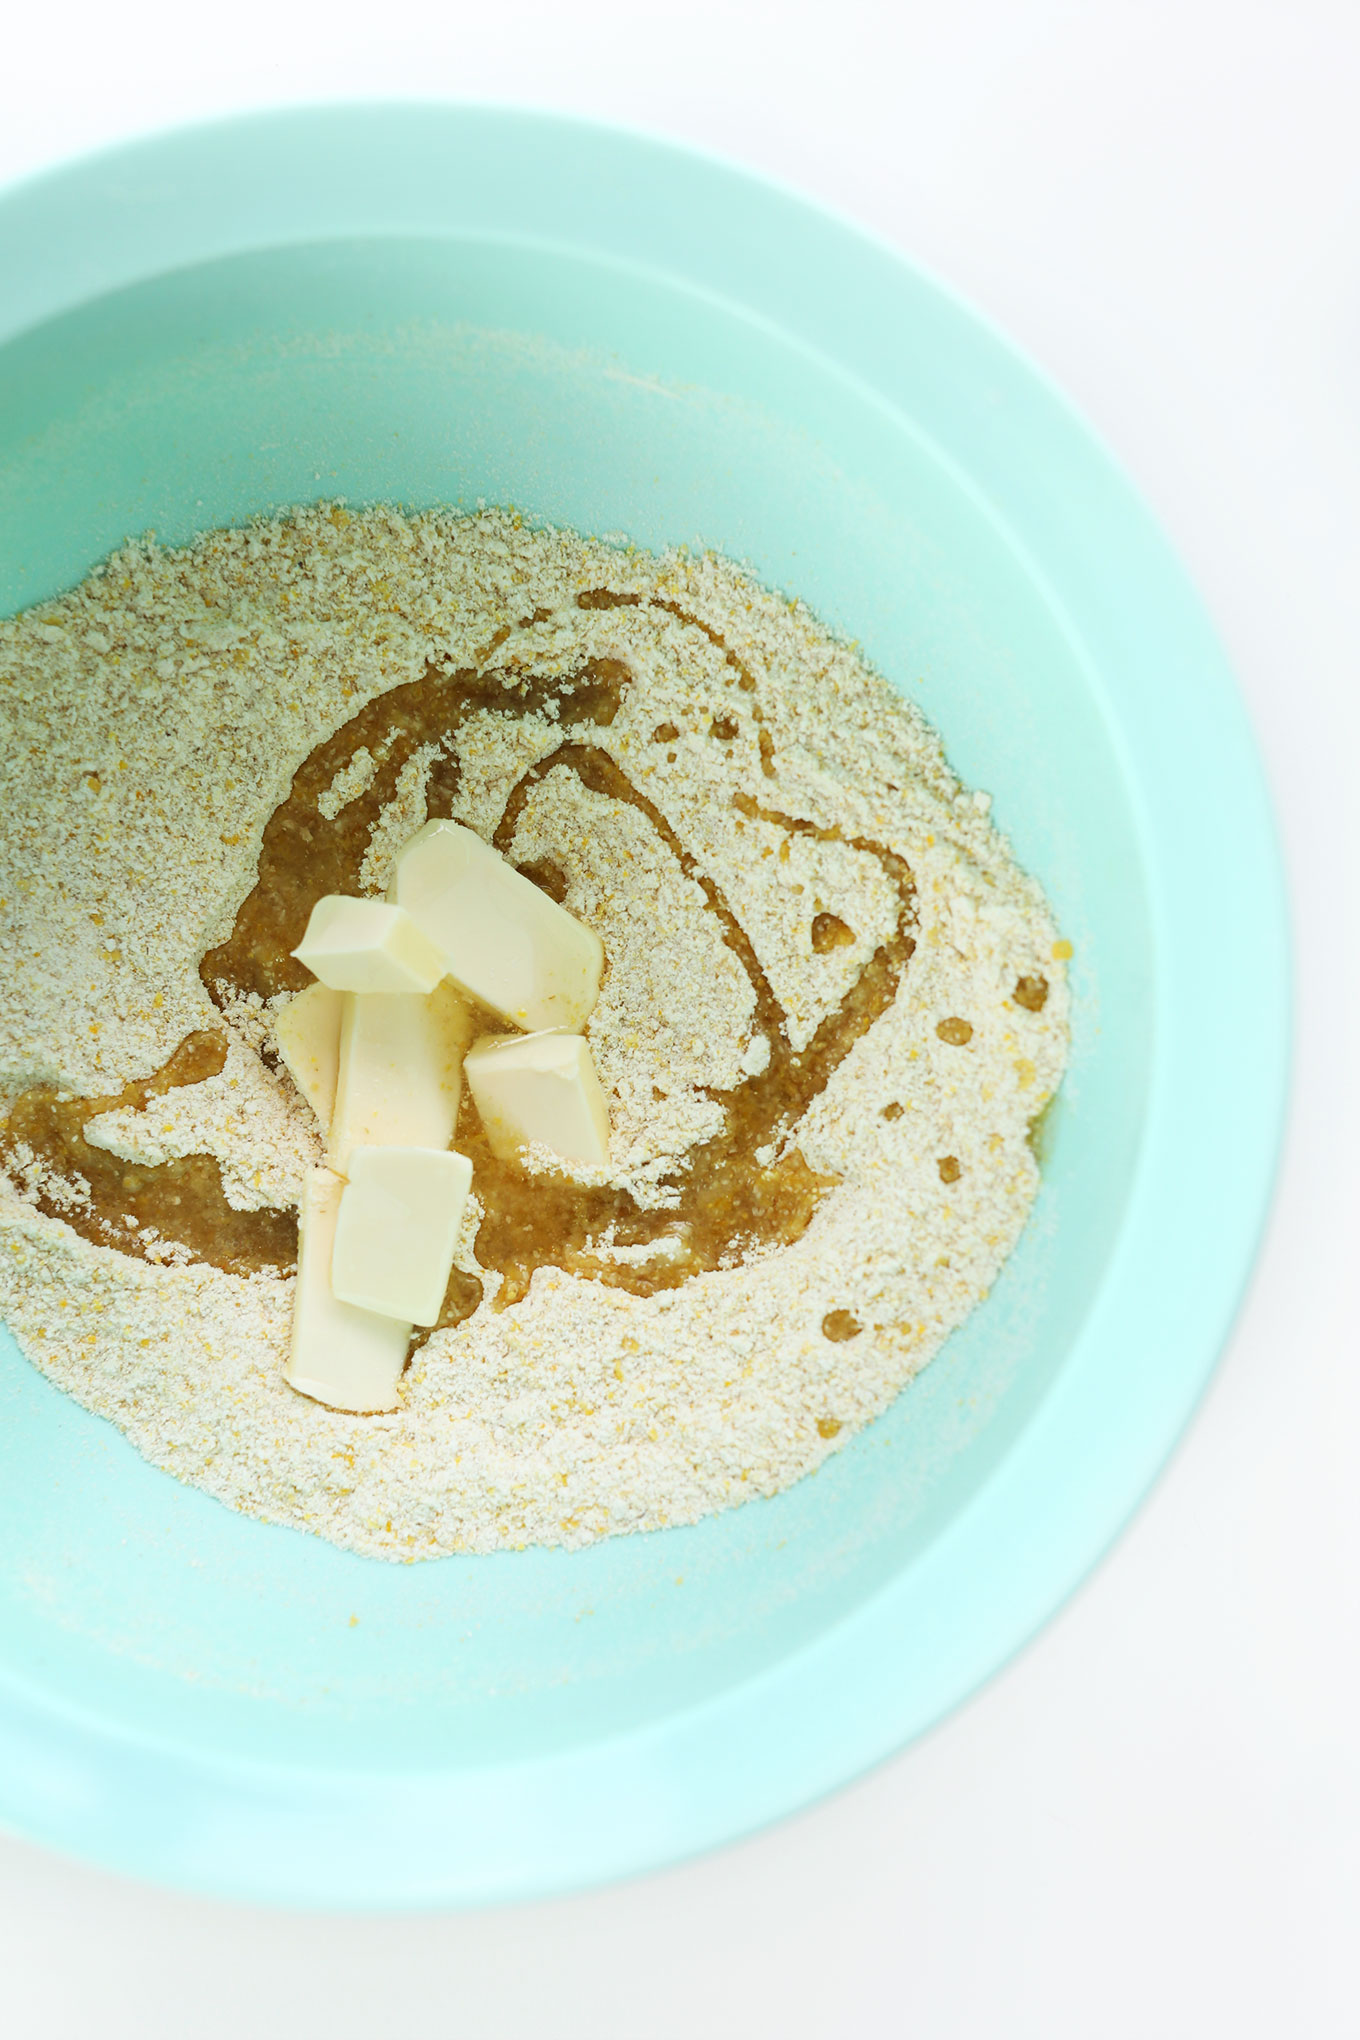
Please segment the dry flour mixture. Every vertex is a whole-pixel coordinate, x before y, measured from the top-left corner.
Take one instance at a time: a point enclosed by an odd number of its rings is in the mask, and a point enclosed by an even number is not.
[[[625,550],[511,517],[317,507],[169,551],[133,543],[74,592],[0,625],[0,1110],[0,1311],[31,1361],[164,1469],[241,1509],[391,1560],[559,1542],[681,1523],[796,1481],[887,1404],[985,1294],[1022,1228],[1039,1179],[1027,1135],[1061,1077],[1067,1045],[1066,956],[1043,897],[989,823],[987,795],[961,789],[920,714],[810,615],[722,559]],[[341,1416],[284,1384],[300,1183],[320,1158],[319,1131],[272,1050],[272,1017],[307,977],[288,955],[321,893],[381,893],[401,844],[437,814],[471,826],[603,938],[608,970],[587,1034],[611,1107],[609,1169],[493,1166],[466,1101],[455,1144],[474,1157],[473,1194],[441,1323],[414,1346],[393,1415]]]

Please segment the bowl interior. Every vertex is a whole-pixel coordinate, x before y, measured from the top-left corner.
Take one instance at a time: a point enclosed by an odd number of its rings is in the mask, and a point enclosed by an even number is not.
[[[152,527],[163,542],[300,501],[502,504],[592,533],[726,551],[846,633],[934,720],[964,781],[982,788],[1075,946],[1073,1061],[1045,1134],[1044,1183],[1029,1229],[986,1303],[888,1412],[797,1488],[685,1529],[594,1546],[388,1567],[241,1517],[145,1465],[114,1430],[57,1393],[0,1337],[0,1815],[58,1843],[158,1875],[253,1895],[377,1904],[505,1895],[582,1882],[684,1853],[786,1810],[894,1747],[996,1666],[1090,1564],[1154,1475],[1206,1377],[1247,1270],[1272,1171],[1285,1072],[1287,969],[1278,869],[1253,747],[1215,641],[1170,552],[1119,473],[1039,378],[944,293],[836,221],[726,168],[637,138],[496,110],[398,108],[289,114],[151,141],[0,199],[0,615],[68,588],[124,538]]]
[[[479,1761],[602,1734],[711,1693],[808,1640],[908,1564],[967,1500],[1040,1397],[1099,1283],[1128,1190],[1148,1068],[1149,935],[1140,860],[1121,771],[1071,635],[987,508],[916,423],[885,415],[866,391],[774,330],[669,280],[568,253],[487,240],[382,239],[306,245],[221,259],[103,297],[11,344],[0,357],[0,599],[11,610],[71,584],[125,535],[153,528],[164,542],[322,494],[360,502],[511,504],[550,521],[659,546],[718,547],[809,602],[935,718],[963,777],[994,792],[998,821],[1048,888],[1078,954],[1074,1066],[1050,1130],[1043,1197],[1021,1248],[984,1308],[885,1417],[794,1491],[684,1530],[613,1541],[577,1555],[543,1550],[390,1568],[242,1518],[145,1466],[122,1440],[7,1355],[5,1448],[16,1468],[0,1485],[4,1628],[61,1691],[94,1692],[145,1730],[351,1762]]]

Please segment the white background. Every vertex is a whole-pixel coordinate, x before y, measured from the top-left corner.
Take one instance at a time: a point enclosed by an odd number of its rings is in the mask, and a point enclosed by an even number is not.
[[[1230,646],[1267,756],[1287,842],[1300,953],[1298,1082],[1281,1195],[1248,1306],[1208,1401],[1167,1476],[1115,1553],[1035,1645],[940,1731],[829,1804],[721,1856],[602,1894],[479,1916],[343,1919],[253,1912],[146,1890],[0,1838],[0,2030],[11,2040],[383,2040],[411,2034],[506,2040],[668,2040],[910,2034],[914,2040],[1323,2040],[1360,2034],[1360,1506],[1357,920],[1360,584],[1360,12],[1353,0],[450,0],[35,5],[4,20],[0,179],[147,126],[298,97],[450,94],[526,100],[648,126],[782,176],[870,224],[972,296],[1067,387],[1132,471],[1188,560]]]

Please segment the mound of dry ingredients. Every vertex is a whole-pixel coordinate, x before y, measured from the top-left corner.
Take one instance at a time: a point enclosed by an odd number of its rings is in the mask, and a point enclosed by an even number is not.
[[[1042,896],[988,822],[988,796],[961,790],[922,717],[809,615],[720,558],[627,551],[494,512],[475,517],[324,506],[168,551],[134,543],[71,594],[0,625],[0,1079],[4,1112],[0,1312],[33,1362],[159,1466],[242,1510],[393,1560],[592,1538],[688,1521],[798,1480],[890,1401],[985,1294],[1021,1229],[1039,1180],[1027,1133],[1061,1077],[1067,1041],[1066,955]],[[588,1035],[611,1105],[613,1174],[576,1183],[547,1173],[510,1212],[487,1177],[472,1200],[444,1322],[413,1352],[396,1415],[330,1413],[286,1387],[294,1205],[321,1148],[313,1121],[270,1051],[271,1014],[302,979],[280,942],[309,890],[383,889],[395,850],[432,813],[450,814],[497,843],[603,937],[609,966]]]

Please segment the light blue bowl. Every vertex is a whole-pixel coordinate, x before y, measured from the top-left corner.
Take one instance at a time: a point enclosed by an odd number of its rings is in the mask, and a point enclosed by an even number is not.
[[[1271,1180],[1287,1070],[1287,956],[1281,882],[1258,762],[1224,659],[1181,569],[1122,475],[1035,371],[937,286],[846,225],[728,167],[639,138],[518,112],[404,107],[312,110],[181,133],[80,164],[0,198],[0,613],[69,587],[125,536],[153,527],[164,542],[308,498],[507,504],[586,531],[723,549],[808,601],[927,709],[965,780],[983,787],[1076,945],[1075,1043],[1035,1219],[987,1304],[884,1417],[793,1491],[686,1529],[595,1546],[389,1567],[241,1517],[145,1465],[117,1433],[50,1388],[5,1339],[0,1380],[0,1817],[48,1843],[162,1880],[255,1898],[378,1907],[488,1900],[580,1886],[707,1848],[826,1792],[915,1735],[997,1668],[1087,1571],[1153,1479],[1204,1385],[1245,1281]]]

